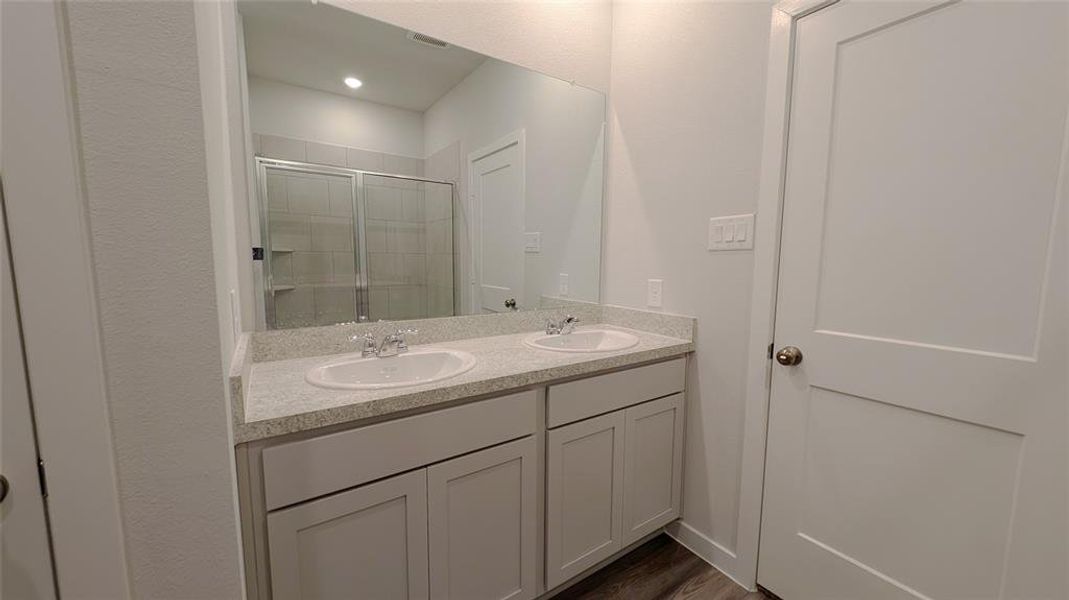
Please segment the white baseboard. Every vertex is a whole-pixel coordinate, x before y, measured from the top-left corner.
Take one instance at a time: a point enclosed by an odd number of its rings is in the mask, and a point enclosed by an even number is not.
[[[735,574],[735,567],[737,563],[737,558],[736,554],[681,520],[678,520],[668,524],[664,529],[669,536],[741,586],[749,591],[756,591],[755,582],[742,582]]]

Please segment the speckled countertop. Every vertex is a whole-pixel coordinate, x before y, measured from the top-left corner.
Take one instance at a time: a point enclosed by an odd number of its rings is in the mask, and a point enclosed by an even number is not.
[[[378,390],[331,390],[313,386],[305,381],[305,374],[310,368],[343,355],[316,356],[250,363],[240,375],[240,383],[233,391],[244,396],[235,409],[244,414],[234,414],[234,442],[240,443],[418,409],[466,398],[534,386],[555,380],[579,376],[685,354],[694,349],[690,340],[667,336],[610,325],[598,325],[605,328],[627,331],[640,338],[636,346],[621,351],[594,353],[568,353],[533,349],[523,344],[523,340],[534,332],[445,341],[425,345],[468,351],[479,360],[473,369],[454,378],[426,385]]]

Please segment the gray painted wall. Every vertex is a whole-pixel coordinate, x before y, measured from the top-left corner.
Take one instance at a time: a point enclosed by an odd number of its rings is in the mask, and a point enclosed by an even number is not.
[[[684,521],[701,535],[731,552],[735,551],[753,265],[753,251],[711,252],[705,250],[708,218],[754,212],[757,206],[771,2],[722,2],[666,3],[614,2],[611,93],[602,285],[602,302],[644,308],[646,278],[664,279],[663,310],[696,316],[699,322],[692,368],[688,370],[684,508]],[[718,566],[730,572],[732,563],[718,560]]]
[[[193,3],[74,2],[66,4],[91,238],[122,518],[133,596],[139,598],[240,598],[242,591],[231,454],[213,266],[212,239]]]

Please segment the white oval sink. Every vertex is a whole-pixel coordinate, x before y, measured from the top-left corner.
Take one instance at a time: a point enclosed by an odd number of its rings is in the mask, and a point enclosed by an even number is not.
[[[420,385],[444,380],[461,374],[475,367],[476,358],[468,352],[441,348],[419,348],[391,357],[347,358],[334,360],[311,369],[306,374],[305,381],[316,386],[334,389],[382,389]]]
[[[537,334],[525,339],[525,344],[536,349],[575,353],[606,352],[626,349],[638,344],[638,338],[631,334],[621,331],[601,329],[581,329],[568,334],[558,335]]]

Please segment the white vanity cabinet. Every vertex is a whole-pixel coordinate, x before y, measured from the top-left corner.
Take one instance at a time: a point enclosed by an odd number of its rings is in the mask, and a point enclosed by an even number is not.
[[[424,469],[267,514],[270,545],[270,569],[273,594],[276,599],[318,599],[354,597],[353,590],[361,590],[359,596],[369,598],[424,599],[428,597],[427,508],[427,483]]]
[[[536,552],[538,532],[536,442],[533,436],[454,459],[428,468],[428,487],[430,567],[430,597],[434,600],[528,600],[537,596]]]
[[[631,407],[625,410],[623,500],[623,544],[627,545],[659,529],[679,516],[681,506],[684,398],[681,392],[673,395]]]
[[[622,518],[625,420],[623,410],[548,431],[547,442],[547,502],[546,506],[547,548],[547,585],[552,588],[612,555],[623,547]]]
[[[353,428],[257,441],[240,446],[237,453],[249,599],[263,600],[306,600],[339,598],[465,600],[534,600],[612,558],[679,516],[682,466],[684,358],[678,358]]]
[[[383,598],[388,599],[527,600],[536,597],[535,540],[537,533],[535,439],[531,436],[425,468],[267,514],[272,591],[275,599]]]
[[[684,361],[678,360],[549,387],[548,398],[548,423],[557,426],[547,432],[546,575],[548,590],[558,586],[678,517],[680,509],[682,466]],[[588,414],[615,408],[609,412],[592,417]]]

